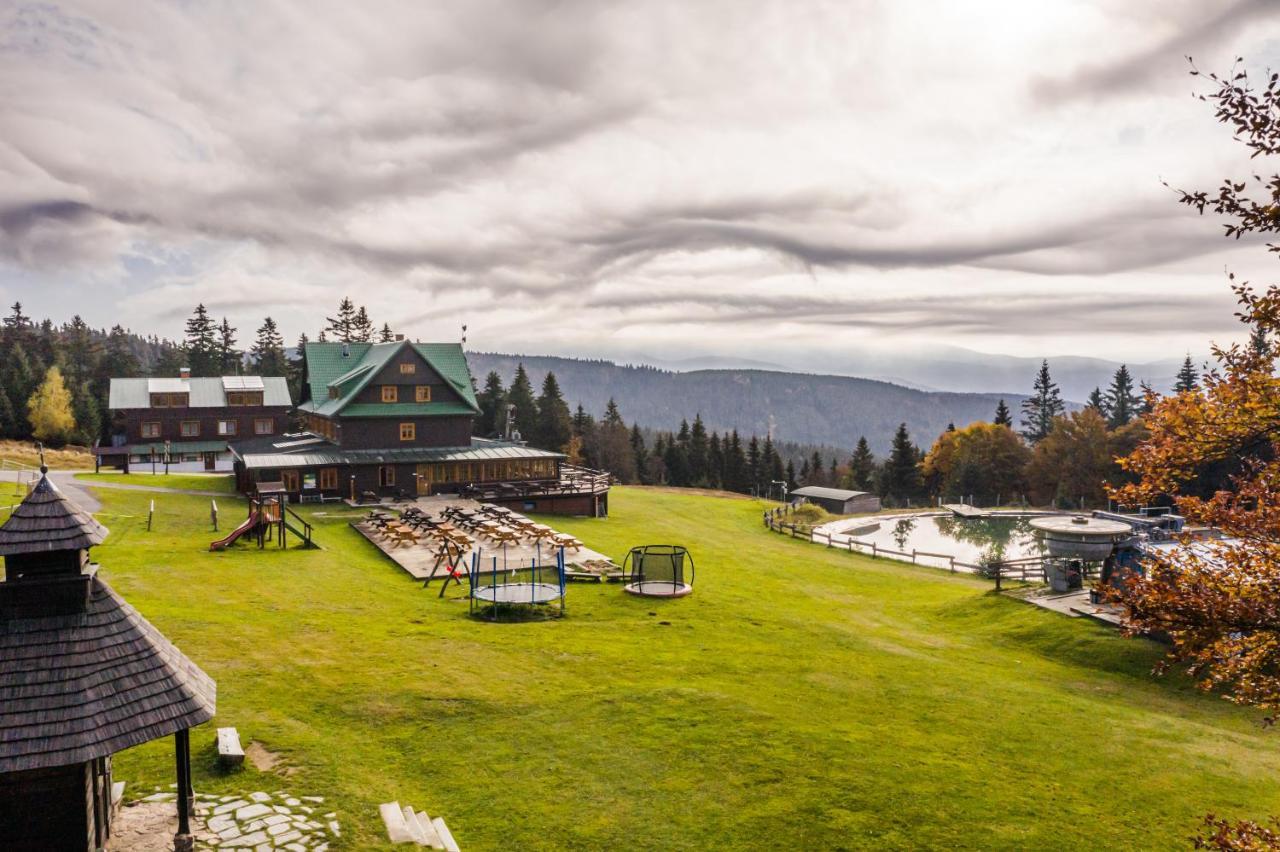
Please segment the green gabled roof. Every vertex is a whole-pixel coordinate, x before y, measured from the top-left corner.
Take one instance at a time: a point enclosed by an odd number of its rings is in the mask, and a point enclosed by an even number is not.
[[[325,416],[341,414],[345,416],[476,414],[479,410],[465,353],[460,344],[399,342],[377,344],[354,343],[344,345],[336,342],[308,342],[305,349],[310,400],[298,408]],[[403,347],[411,347],[462,399],[464,403],[401,403],[377,405],[351,403],[357,395]],[[329,387],[339,386],[340,397],[329,399]]]

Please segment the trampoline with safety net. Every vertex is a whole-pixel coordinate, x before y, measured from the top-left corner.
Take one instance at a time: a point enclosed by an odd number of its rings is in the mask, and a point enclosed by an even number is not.
[[[674,598],[691,594],[695,568],[692,556],[682,545],[645,545],[632,548],[624,561],[623,569],[627,574],[625,592],[647,597]]]
[[[559,616],[564,613],[566,579],[563,547],[555,550],[554,561],[545,562],[540,554],[526,565],[522,560],[514,565],[504,562],[501,566],[496,556],[486,558],[478,549],[472,554],[470,573],[470,607],[472,614],[476,613],[477,605],[488,605],[487,610],[492,617],[496,618],[501,608],[526,605],[557,608]]]

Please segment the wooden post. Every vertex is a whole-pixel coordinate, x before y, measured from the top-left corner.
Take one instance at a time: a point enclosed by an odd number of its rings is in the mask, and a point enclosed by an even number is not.
[[[213,528],[213,531],[218,531],[218,510],[216,500],[211,500],[211,516]]]
[[[178,829],[174,839],[175,852],[186,852],[194,849],[194,840],[190,828],[190,818],[191,804],[190,793],[191,787],[190,774],[189,729],[181,729],[174,734],[175,748],[175,760],[177,776]]]
[[[154,512],[154,498],[150,502],[147,523],[147,531],[151,531]]]

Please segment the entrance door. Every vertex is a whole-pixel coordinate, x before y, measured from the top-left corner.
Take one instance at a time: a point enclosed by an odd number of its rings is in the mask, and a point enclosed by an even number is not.
[[[428,464],[419,464],[416,469],[417,495],[430,495],[432,482],[431,477],[431,472],[432,466]]]
[[[300,492],[300,473],[296,470],[283,470],[281,473],[281,480],[286,490],[291,493],[296,493]]]
[[[212,452],[206,452],[204,455],[204,467],[205,471],[215,471],[215,464],[216,454]]]

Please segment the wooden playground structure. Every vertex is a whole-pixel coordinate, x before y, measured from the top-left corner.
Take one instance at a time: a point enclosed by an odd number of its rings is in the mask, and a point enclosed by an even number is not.
[[[312,537],[313,529],[312,525],[288,507],[288,492],[282,482],[260,482],[254,494],[250,496],[247,518],[224,537],[209,544],[211,551],[223,550],[246,535],[257,541],[258,548],[264,548],[268,542],[274,541],[282,548],[287,547],[287,535],[290,531],[300,540],[303,547],[317,547]],[[214,502],[211,511],[212,520],[217,530],[217,510]]]

